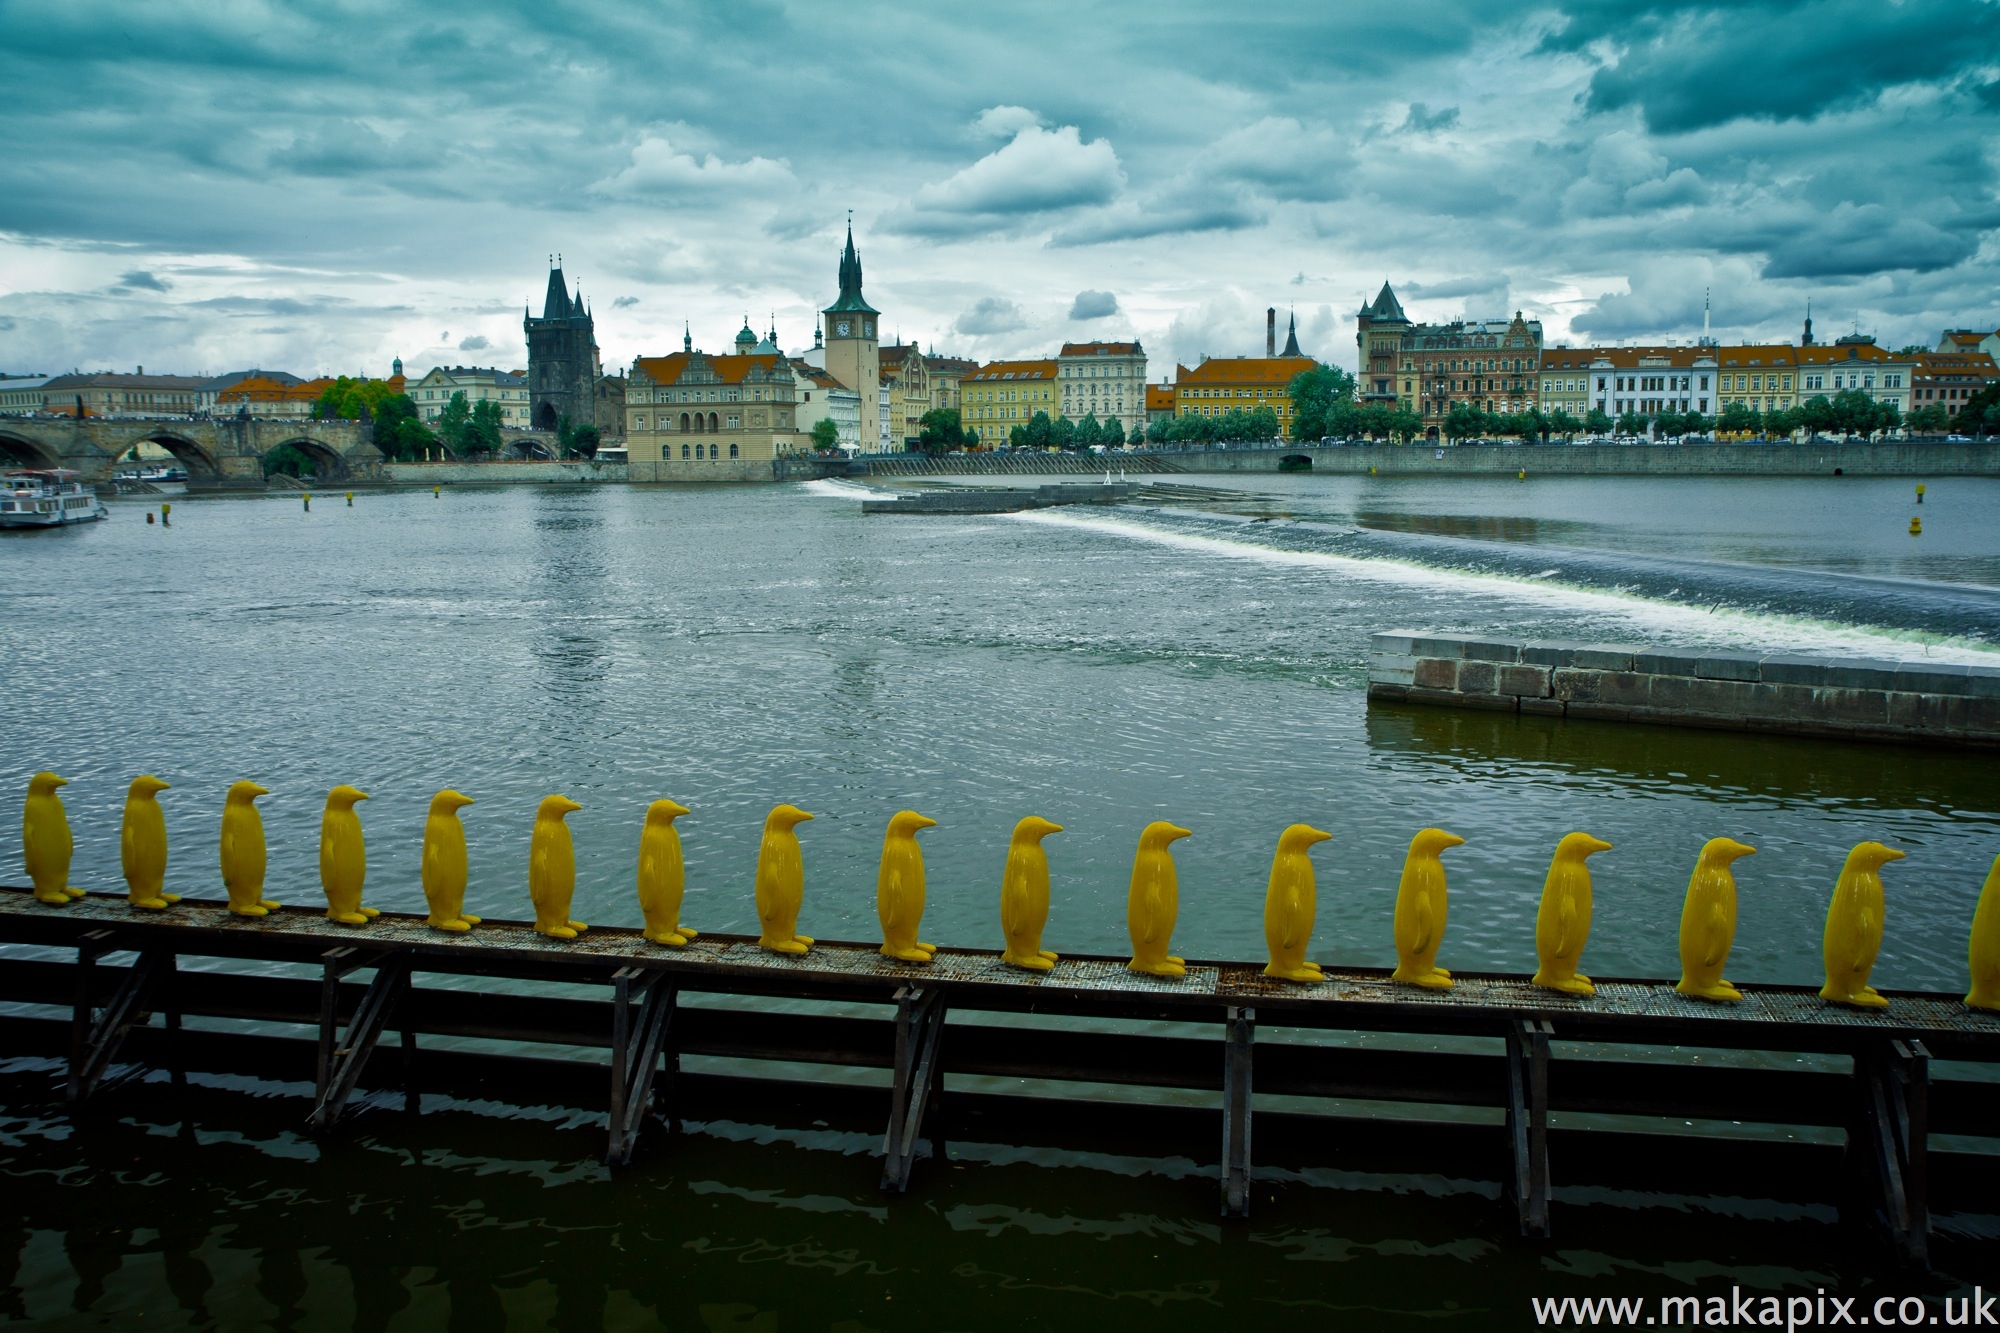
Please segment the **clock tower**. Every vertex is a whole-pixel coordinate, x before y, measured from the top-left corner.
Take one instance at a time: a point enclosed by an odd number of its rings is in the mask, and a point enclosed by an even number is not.
[[[853,240],[850,221],[845,249],[839,264],[839,297],[825,311],[826,371],[860,396],[860,445],[865,452],[880,448],[880,391],[879,314],[862,296],[862,269]]]

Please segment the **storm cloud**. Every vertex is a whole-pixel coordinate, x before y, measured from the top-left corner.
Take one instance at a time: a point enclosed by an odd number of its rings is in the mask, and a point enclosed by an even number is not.
[[[834,24],[802,0],[514,5],[263,0],[249,8],[172,0],[11,3],[1,56],[16,150],[0,160],[0,370],[139,364],[188,372],[257,364],[381,374],[398,354],[415,374],[462,349],[522,365],[522,312],[539,308],[552,255],[593,305],[607,367],[694,343],[719,350],[748,311],[772,311],[787,347],[810,346],[851,212],[872,302],[901,337],[977,357],[1045,354],[1087,317],[1093,336],[1144,338],[1155,379],[1179,361],[1260,350],[1267,305],[1298,306],[1307,351],[1351,365],[1355,309],[1389,279],[1418,318],[1539,316],[1555,340],[1693,335],[1705,293],[1720,336],[1790,337],[1809,298],[1892,344],[1934,340],[1940,326],[1999,326],[2000,2],[1982,0],[1553,0],[1531,7],[1457,0],[1407,0],[1392,8],[1285,3],[1244,11],[1180,1],[1091,12],[1088,61],[1051,61],[1047,37],[1071,11],[1035,0],[996,9],[848,5]]]

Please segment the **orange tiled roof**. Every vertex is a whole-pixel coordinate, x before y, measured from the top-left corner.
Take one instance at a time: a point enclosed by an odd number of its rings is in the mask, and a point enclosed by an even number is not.
[[[332,379],[323,377],[318,379],[289,385],[261,376],[253,376],[242,380],[217,395],[217,403],[282,402],[311,402],[318,399],[323,390],[334,383]]]
[[[1314,368],[1318,363],[1311,357],[1240,358],[1213,358],[1190,370],[1181,367],[1180,384],[1286,384],[1296,375]]]
[[[740,384],[750,377],[752,371],[761,368],[767,377],[781,367],[790,372],[790,360],[779,354],[739,355],[710,355],[699,352],[683,352],[655,358],[640,357],[635,360],[637,371],[646,374],[658,385],[674,385],[697,362],[724,384]]]
[[[965,378],[967,382],[987,383],[991,382],[1051,379],[1056,377],[1056,363],[1053,359],[1043,360],[999,361],[987,363]]]
[[[1101,352],[1105,355],[1135,355],[1140,351],[1139,344],[1135,342],[1104,342],[1064,343],[1059,354],[1064,357],[1097,355]]]
[[[1654,368],[1679,370],[1692,368],[1699,360],[1720,360],[1719,353],[1735,350],[1700,346],[1641,346],[1637,347],[1591,347],[1545,351],[1541,362],[1541,371],[1586,371],[1595,364],[1606,363],[1614,370],[1642,371]],[[1760,349],[1749,349],[1759,352],[1785,349]]]
[[[1150,411],[1156,410],[1171,411],[1177,406],[1177,390],[1172,386],[1161,386],[1147,385],[1145,408]]]
[[[1976,378],[1988,383],[2000,376],[2000,369],[1990,355],[1982,353],[1925,353],[1913,357],[1915,376],[1921,378],[1936,378],[1944,375],[1959,378]]]
[[[1793,349],[1799,366],[1827,366],[1850,361],[1890,361],[1903,359],[1884,348],[1871,344],[1847,344],[1843,345],[1817,345]]]

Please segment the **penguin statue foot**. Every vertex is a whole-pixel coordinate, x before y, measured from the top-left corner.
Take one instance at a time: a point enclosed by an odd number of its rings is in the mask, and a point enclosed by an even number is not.
[[[759,946],[770,951],[791,955],[801,955],[809,951],[810,943],[801,937],[795,937],[788,940],[776,941],[761,938],[758,942]]]
[[[442,921],[430,918],[425,924],[434,929],[453,932],[468,932],[471,928],[470,923],[462,919],[457,919]]]
[[[179,900],[179,895],[162,895],[155,897],[133,901],[129,901],[129,905],[136,908],[155,910],[163,910]]]
[[[1168,956],[1164,960],[1169,964],[1181,967],[1184,972],[1185,959],[1180,957]]]
[[[919,964],[929,964],[934,961],[932,953],[926,952],[921,947],[904,950],[894,950],[885,945],[877,951],[883,956],[900,961]]]
[[[579,921],[571,920],[566,923],[570,929],[579,934],[588,930],[589,926],[585,923]]]
[[[929,954],[934,954],[938,948],[934,944],[926,943],[920,941],[914,946],[919,950]]]
[[[1451,972],[1447,969],[1434,967],[1432,970],[1432,976],[1450,981],[1451,976]]]
[[[1684,984],[1676,986],[1676,990],[1683,995],[1711,1002],[1732,1003],[1741,1001],[1743,997],[1741,992],[1724,980],[1707,987],[1691,987]]]
[[[684,942],[690,942],[698,938],[699,932],[684,925],[676,925],[673,929],[674,933],[678,934]]]
[[[275,901],[264,899],[260,899],[257,905],[265,909],[267,912],[279,910],[281,908],[281,904]]]
[[[53,905],[66,905],[74,900],[67,892],[61,889],[46,890],[36,890],[33,895],[38,901]]]
[[[340,913],[329,911],[327,915],[328,919],[351,925],[367,925],[371,918],[361,912],[347,913]]]
[[[357,909],[363,916],[372,920],[380,915],[380,910],[365,906]]]
[[[1592,996],[1596,993],[1594,986],[1588,978],[1580,974],[1574,974],[1568,977],[1551,979],[1538,972],[1532,980],[1532,984],[1545,988],[1580,996]]]
[[[1059,954],[1051,951],[1043,950],[1038,952],[1040,957],[1052,963],[1059,960]]]
[[[652,942],[673,947],[685,947],[687,939],[683,934],[672,932],[646,932],[644,937]]]
[[[1129,970],[1139,973],[1163,977],[1177,978],[1186,976],[1186,968],[1181,960],[1167,959],[1159,963],[1143,964],[1135,959],[1127,965]]]
[[[1888,998],[1882,996],[1872,987],[1863,986],[1846,995],[1830,994],[1824,988],[1821,993],[1821,998],[1829,1002],[1859,1008],[1886,1008],[1889,1004]]]
[[[1023,956],[1008,952],[1002,954],[1001,961],[1009,965],[1029,970],[1044,971],[1051,970],[1054,965],[1053,961],[1047,954],[1039,953]]]
[[[814,938],[799,934],[794,934],[793,939],[798,943],[808,948],[810,948],[815,942]]]
[[[1407,976],[1401,968],[1391,975],[1393,981],[1426,989],[1443,990],[1451,989],[1455,984],[1445,969],[1434,968]]]
[[[227,909],[233,914],[246,917],[262,917],[268,915],[270,909],[260,904],[243,907],[231,906]]]
[[[576,931],[567,926],[559,926],[544,928],[537,926],[536,931],[550,938],[565,939],[574,939],[577,935]]]
[[[1296,968],[1278,969],[1268,966],[1262,972],[1266,976],[1301,984],[1315,984],[1325,981],[1322,971],[1309,963]]]
[[[474,915],[461,913],[458,919],[468,926],[475,926],[481,923],[482,917]]]
[[[77,900],[86,896],[85,890],[65,886],[61,891],[69,900]]]

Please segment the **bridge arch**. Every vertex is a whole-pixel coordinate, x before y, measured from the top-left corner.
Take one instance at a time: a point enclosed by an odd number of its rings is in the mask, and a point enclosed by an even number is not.
[[[8,467],[47,469],[62,466],[62,460],[56,452],[40,442],[0,429],[0,463]]]
[[[113,461],[113,467],[124,461],[141,443],[152,443],[166,449],[189,474],[190,479],[219,477],[221,469],[211,452],[183,435],[164,429],[149,429],[136,434],[121,446]]]
[[[267,476],[271,457],[279,450],[289,446],[313,462],[315,476],[320,483],[338,482],[348,479],[352,471],[348,461],[340,452],[321,441],[306,435],[300,435],[277,441],[263,455]]]

